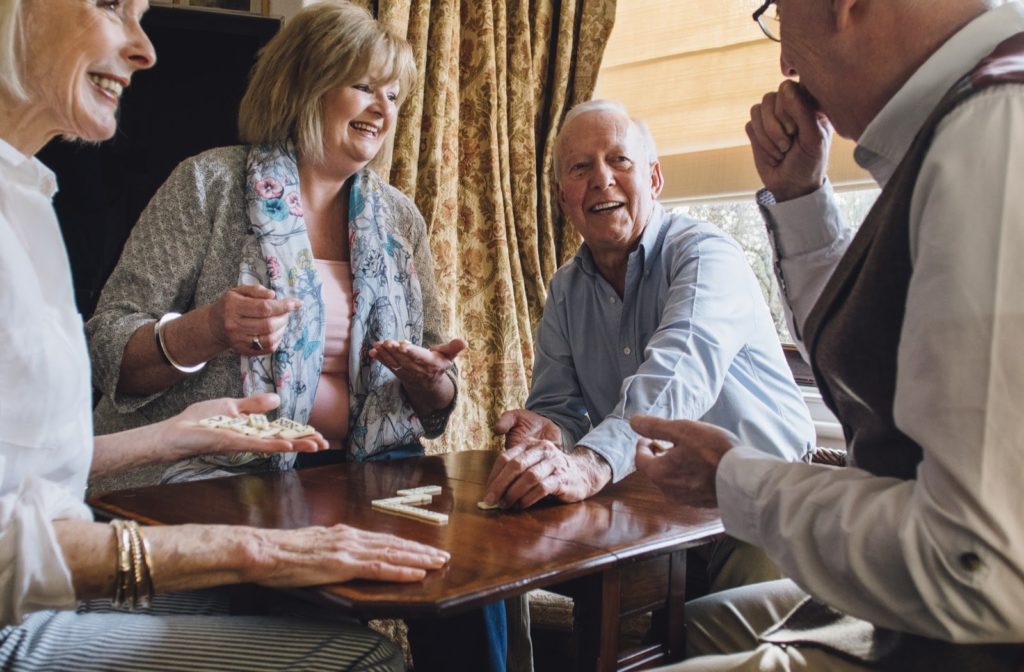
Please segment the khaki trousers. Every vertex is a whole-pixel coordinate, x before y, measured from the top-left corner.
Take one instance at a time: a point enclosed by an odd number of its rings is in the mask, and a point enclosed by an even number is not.
[[[791,645],[759,644],[758,635],[780,621],[807,596],[790,580],[780,580],[714,593],[686,604],[687,633],[687,651],[691,658],[684,662],[661,668],[661,672],[706,672],[725,671],[774,672],[778,671],[837,672],[861,672],[870,668],[850,662],[817,648]]]
[[[711,592],[718,591],[782,578],[779,571],[761,549],[730,537],[725,537],[720,540],[696,549],[694,555],[706,564]],[[530,636],[530,618],[527,595],[505,601],[508,632],[508,651],[507,672],[533,672],[532,643]]]

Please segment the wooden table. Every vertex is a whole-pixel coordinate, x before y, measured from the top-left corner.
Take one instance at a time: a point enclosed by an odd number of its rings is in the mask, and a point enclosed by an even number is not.
[[[117,491],[89,501],[100,514],[131,518],[147,524],[208,523],[239,524],[270,528],[286,528],[343,523],[370,530],[386,531],[451,551],[450,565],[429,574],[423,583],[402,584],[355,581],[308,591],[318,600],[331,602],[362,618],[443,616],[539,588],[555,588],[574,597],[578,668],[582,670],[626,670],[680,659],[684,654],[685,549],[718,537],[723,530],[716,512],[671,504],[649,480],[636,473],[584,502],[572,504],[541,504],[524,511],[481,511],[475,504],[484,497],[486,479],[496,454],[490,451],[473,451],[387,462],[347,464]],[[427,508],[449,514],[449,524],[438,526],[372,510],[370,501],[394,495],[398,488],[438,484],[444,489]],[[619,652],[619,617],[655,609],[665,609],[664,627],[656,642],[630,651]]]

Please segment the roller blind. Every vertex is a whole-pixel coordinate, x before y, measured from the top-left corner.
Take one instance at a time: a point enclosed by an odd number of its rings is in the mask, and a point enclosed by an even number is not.
[[[756,0],[618,0],[615,26],[604,57],[595,96],[624,102],[632,115],[647,122],[658,146],[666,179],[663,200],[691,200],[748,195],[760,187],[744,130],[751,106],[781,82],[778,44],[766,39],[750,15],[759,4]],[[868,185],[869,176],[852,161],[853,143],[837,137],[832,154],[829,177],[838,185]]]

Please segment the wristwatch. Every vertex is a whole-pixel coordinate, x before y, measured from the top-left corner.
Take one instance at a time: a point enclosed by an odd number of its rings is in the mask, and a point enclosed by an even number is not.
[[[186,366],[175,361],[168,351],[162,337],[162,331],[166,324],[180,317],[182,314],[175,312],[168,312],[156,321],[154,331],[157,350],[166,364],[185,374],[193,374],[205,368],[206,362],[202,362],[192,366]]]

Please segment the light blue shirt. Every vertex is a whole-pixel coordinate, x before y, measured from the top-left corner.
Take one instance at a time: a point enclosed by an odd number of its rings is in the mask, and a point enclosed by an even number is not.
[[[611,466],[615,482],[632,472],[638,435],[629,427],[629,418],[639,413],[669,418],[702,420],[734,432],[744,444],[787,460],[799,460],[814,447],[814,429],[809,413],[789,370],[761,290],[737,243],[713,226],[681,215],[670,215],[657,205],[636,249],[629,255],[624,296],[621,300],[611,285],[601,276],[586,245],[553,278],[537,338],[532,388],[526,406],[561,426],[564,446],[583,445],[600,454]]]

